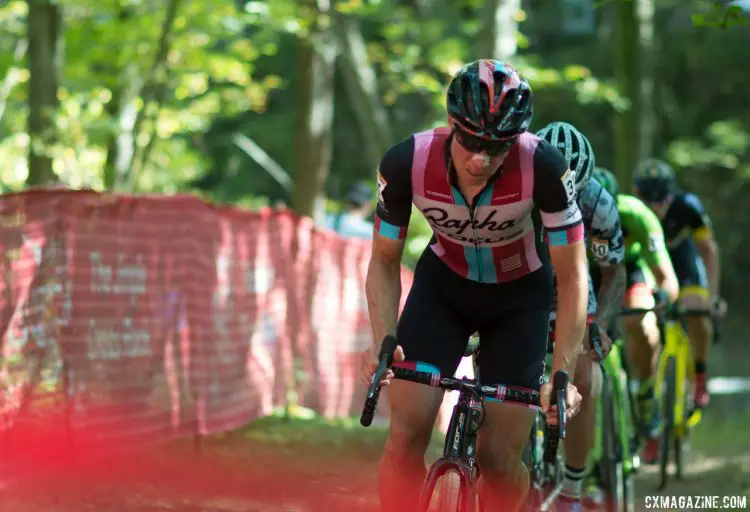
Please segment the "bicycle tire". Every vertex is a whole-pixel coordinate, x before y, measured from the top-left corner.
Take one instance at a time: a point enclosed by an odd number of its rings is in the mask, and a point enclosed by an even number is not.
[[[684,474],[685,460],[689,451],[690,444],[689,439],[690,428],[688,424],[690,415],[686,412],[690,410],[691,404],[690,387],[689,380],[682,384],[688,389],[683,393],[684,401],[683,409],[686,413],[683,419],[684,424],[678,431],[679,435],[675,435],[674,444],[673,448],[675,453],[675,475],[678,480],[682,480]]]
[[[674,425],[674,411],[676,399],[676,361],[675,357],[671,356],[666,360],[664,377],[666,385],[663,396],[662,408],[663,428],[660,445],[660,476],[659,491],[663,491],[666,487],[667,483],[668,475],[669,453],[672,446],[672,440]]]
[[[429,508],[428,510],[435,510],[435,512],[474,512],[465,510],[464,504],[460,502],[460,494],[461,482],[460,477],[455,470],[448,470],[444,475],[440,477],[437,505],[435,509]]]
[[[601,392],[600,398],[602,419],[602,450],[599,469],[606,497],[605,508],[608,512],[619,512],[624,502],[624,471],[622,461],[622,457],[617,455],[620,451],[619,432],[618,422],[616,420],[613,394],[611,389],[612,379],[607,378]]]
[[[529,439],[523,453],[522,459],[529,472],[529,487],[527,495],[521,510],[526,511],[537,511],[543,500],[540,490],[546,482],[540,481],[544,476],[540,470],[540,466],[542,454],[542,450],[537,448],[537,440],[541,426],[541,414],[537,412],[529,435]]]
[[[624,422],[619,423],[620,433],[619,437],[620,441],[620,449],[621,459],[623,463],[623,505],[622,510],[625,512],[635,512],[635,494],[633,473],[634,473],[632,444],[633,434],[633,418],[629,413],[630,409],[631,397],[628,381],[627,374],[624,369],[620,369],[620,378],[616,380],[615,384],[618,389],[616,396],[619,397],[617,401],[616,410],[625,411],[625,417]],[[627,453],[624,445],[622,444],[627,442]],[[625,463],[627,459],[625,457],[629,459],[627,465]],[[626,432],[623,436],[623,428]],[[618,414],[617,418],[623,417]]]

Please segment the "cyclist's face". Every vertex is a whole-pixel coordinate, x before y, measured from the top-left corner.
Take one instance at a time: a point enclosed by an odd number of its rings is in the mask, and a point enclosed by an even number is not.
[[[454,166],[462,178],[472,183],[480,183],[487,180],[503,162],[515,140],[503,141],[487,141],[456,131],[451,144],[451,153]]]
[[[663,219],[667,212],[672,201],[672,196],[671,194],[661,200],[657,201],[646,199],[643,195],[639,194],[637,188],[634,188],[634,192],[636,196],[644,202],[654,213],[659,219]]]

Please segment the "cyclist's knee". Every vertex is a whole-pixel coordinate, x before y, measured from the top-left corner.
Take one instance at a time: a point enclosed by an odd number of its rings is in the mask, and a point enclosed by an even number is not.
[[[630,337],[645,333],[644,332],[645,315],[627,315],[622,318],[622,324],[624,329]]]
[[[385,448],[386,451],[398,457],[423,457],[428,447],[431,435],[431,430],[418,429],[395,427],[392,425],[390,429]]]
[[[398,382],[393,382],[389,391],[389,397],[391,404],[389,434],[386,450],[394,453],[407,454],[424,454],[429,443],[435,421],[442,399],[442,393],[438,390],[432,389],[422,386],[425,389],[416,388],[417,384]]]
[[[622,321],[623,327],[629,336],[646,337],[650,331],[658,328],[655,314],[651,313],[646,314],[632,315],[626,315],[622,317]],[[625,307],[635,309],[649,309],[654,307],[655,303],[653,297],[643,289],[642,293],[635,293],[628,296],[625,301]]]
[[[491,446],[485,446],[477,451],[477,461],[481,469],[482,473],[492,478],[511,479],[515,479],[519,478],[519,472],[526,471],[525,467],[522,462],[522,449],[508,445],[494,444]]]

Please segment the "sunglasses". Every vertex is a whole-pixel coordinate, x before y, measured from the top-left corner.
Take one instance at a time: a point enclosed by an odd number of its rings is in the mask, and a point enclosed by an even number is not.
[[[469,152],[474,153],[485,153],[490,156],[496,156],[507,152],[513,144],[517,141],[517,137],[501,140],[490,140],[481,138],[459,130],[454,130],[455,137],[460,145]]]

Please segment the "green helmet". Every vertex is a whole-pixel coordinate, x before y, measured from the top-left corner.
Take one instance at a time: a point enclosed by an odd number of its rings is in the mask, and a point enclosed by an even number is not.
[[[601,167],[596,167],[593,173],[592,178],[596,180],[602,187],[614,197],[616,197],[619,192],[619,187],[616,176],[612,172],[605,168]]]
[[[574,126],[565,122],[552,122],[536,133],[538,137],[547,141],[562,153],[571,171],[575,172],[575,187],[577,191],[581,191],[590,178],[595,166],[595,156],[589,140]]]

